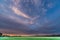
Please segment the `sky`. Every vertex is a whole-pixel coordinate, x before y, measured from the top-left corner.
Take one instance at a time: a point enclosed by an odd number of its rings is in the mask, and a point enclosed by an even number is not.
[[[0,32],[5,33],[9,33],[22,34],[60,34],[60,0],[0,0]]]

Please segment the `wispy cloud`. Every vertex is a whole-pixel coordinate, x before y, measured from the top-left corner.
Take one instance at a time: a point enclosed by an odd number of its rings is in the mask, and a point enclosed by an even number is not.
[[[19,8],[13,7],[12,8],[13,12],[18,15],[26,18],[30,18],[30,16],[29,16],[26,14],[25,14],[19,10],[17,9]]]

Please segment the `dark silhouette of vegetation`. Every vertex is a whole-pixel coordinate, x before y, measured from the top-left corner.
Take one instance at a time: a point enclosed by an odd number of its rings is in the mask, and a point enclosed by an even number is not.
[[[2,37],[11,37],[8,35],[2,35]]]
[[[2,33],[0,33],[0,38],[2,35]]]

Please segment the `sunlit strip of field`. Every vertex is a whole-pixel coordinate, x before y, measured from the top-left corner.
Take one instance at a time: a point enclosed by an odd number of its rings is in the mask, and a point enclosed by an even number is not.
[[[0,40],[60,40],[60,37],[0,37]]]

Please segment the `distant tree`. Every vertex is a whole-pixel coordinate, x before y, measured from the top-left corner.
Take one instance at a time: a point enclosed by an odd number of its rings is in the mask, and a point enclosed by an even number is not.
[[[0,36],[2,36],[2,33],[0,33]]]
[[[8,35],[1,35],[4,37],[11,37]]]

